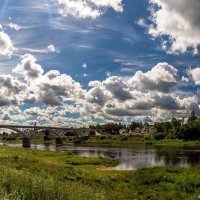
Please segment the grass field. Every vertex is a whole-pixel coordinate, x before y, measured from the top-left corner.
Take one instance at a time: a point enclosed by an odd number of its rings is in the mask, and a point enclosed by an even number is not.
[[[168,167],[141,169],[134,171],[106,171],[96,170],[102,166],[114,166],[118,164],[118,161],[110,159],[94,158],[83,158],[64,152],[40,151],[11,147],[0,146],[0,199],[18,200],[41,200],[85,200],[105,200],[131,200],[135,199],[140,200],[146,199],[159,200],[197,199],[200,194],[200,166],[188,168]]]

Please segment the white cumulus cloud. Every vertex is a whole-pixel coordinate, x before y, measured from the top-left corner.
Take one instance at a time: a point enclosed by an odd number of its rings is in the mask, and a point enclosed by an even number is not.
[[[159,63],[155,66],[149,71],[145,73],[141,71],[137,71],[135,75],[129,80],[130,85],[132,85],[140,89],[145,90],[152,90],[152,91],[156,90],[162,92],[169,92],[170,89],[177,84],[177,69],[167,63]]]
[[[30,54],[25,54],[27,55],[22,56],[21,61],[21,63],[17,65],[17,67],[12,70],[14,73],[23,75],[26,80],[31,80],[39,77],[43,74],[43,70],[41,66],[35,62],[37,62],[37,60],[34,56]]]
[[[59,13],[63,16],[72,16],[78,18],[90,18],[94,19],[100,16],[104,13],[104,9],[107,8],[111,8],[115,10],[117,12],[122,12],[123,10],[122,0],[53,0],[56,5],[57,5]]]
[[[5,32],[1,31],[0,32],[0,55],[4,56],[8,56],[12,55],[13,51],[13,46],[12,42],[10,38]]]
[[[200,5],[200,1],[198,0],[149,0],[151,7],[151,13],[152,23],[149,27],[149,32],[153,37],[168,36],[168,39],[163,41],[162,44],[163,48],[170,53],[185,53],[188,49],[192,49],[194,55],[198,53],[198,46],[200,43],[200,11],[199,13]]]
[[[195,68],[190,70],[190,75],[191,73],[192,78],[196,85],[200,85],[200,68]]]
[[[82,66],[82,68],[87,68],[87,64],[85,63],[83,63]]]

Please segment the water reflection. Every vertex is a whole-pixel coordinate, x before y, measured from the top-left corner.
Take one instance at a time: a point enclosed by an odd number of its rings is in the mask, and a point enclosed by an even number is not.
[[[47,150],[54,151],[59,151],[57,150],[68,151],[74,153],[82,157],[95,157],[110,158],[114,158],[119,160],[122,162],[118,166],[113,169],[120,170],[132,170],[144,167],[168,166],[177,166],[188,167],[193,165],[200,164],[200,149],[175,148],[157,148],[149,146],[142,147],[124,148],[97,147],[75,146],[58,146],[50,144],[38,144],[36,145],[31,145],[32,150],[33,149]],[[22,144],[11,144],[5,143],[7,144],[0,144],[2,145],[17,146],[18,148]]]

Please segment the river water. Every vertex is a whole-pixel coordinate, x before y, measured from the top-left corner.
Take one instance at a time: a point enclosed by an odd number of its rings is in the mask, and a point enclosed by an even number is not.
[[[93,157],[114,158],[120,160],[120,164],[112,169],[119,170],[133,170],[145,167],[168,166],[174,166],[189,167],[195,165],[200,164],[200,149],[190,148],[175,148],[163,147],[141,146],[137,146],[129,148],[96,147],[67,145],[58,146],[51,144],[38,144],[36,145],[35,144],[31,145],[31,149],[48,150],[54,151],[58,150],[71,152],[76,154],[82,157]],[[17,144],[1,143],[0,145],[3,145],[20,147],[23,145]]]

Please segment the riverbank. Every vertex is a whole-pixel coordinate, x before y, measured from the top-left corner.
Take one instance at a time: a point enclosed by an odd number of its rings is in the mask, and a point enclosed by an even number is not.
[[[200,148],[200,141],[188,141],[173,139],[175,140],[169,140],[163,139],[165,140],[160,140],[150,139],[143,136],[135,136],[129,135],[130,136],[117,135],[119,136],[103,135],[105,136],[101,136],[91,137],[86,140],[81,141],[81,145],[98,146],[106,146],[111,147],[109,146],[116,147],[133,147],[136,145],[148,146],[163,147],[175,147],[182,148],[180,147],[196,148]]]
[[[121,135],[102,135],[100,136],[95,136],[89,137],[85,139],[79,139],[79,137],[70,136],[66,137],[64,137],[63,143],[69,145],[69,144],[78,145],[94,146],[113,147],[133,147],[137,145],[147,146],[164,147],[175,147],[182,148],[180,147],[196,148],[200,148],[200,141],[194,140],[196,141],[187,141],[174,139],[168,140],[170,139],[157,140],[142,136],[135,136],[131,135],[127,136]],[[49,144],[55,144],[55,140],[44,141],[42,137],[40,138],[31,138],[31,143],[34,144],[44,144],[42,143]],[[5,142],[12,143],[20,144],[22,142],[21,138],[17,138],[16,140],[6,141],[0,140],[1,143]]]
[[[141,169],[134,171],[107,171],[97,170],[98,168],[107,167],[111,167],[117,165],[118,161],[110,159],[94,158],[81,158],[70,153],[62,152],[42,151],[12,147],[8,147],[0,146],[0,199],[8,199],[12,200],[19,199],[37,200],[44,199],[52,200],[56,199],[61,200],[82,200],[86,199],[105,200],[103,199],[111,200],[115,199],[122,200],[136,199],[139,200],[150,199],[154,200],[169,199],[196,199],[200,194],[200,167],[198,166],[189,168],[165,167]]]

